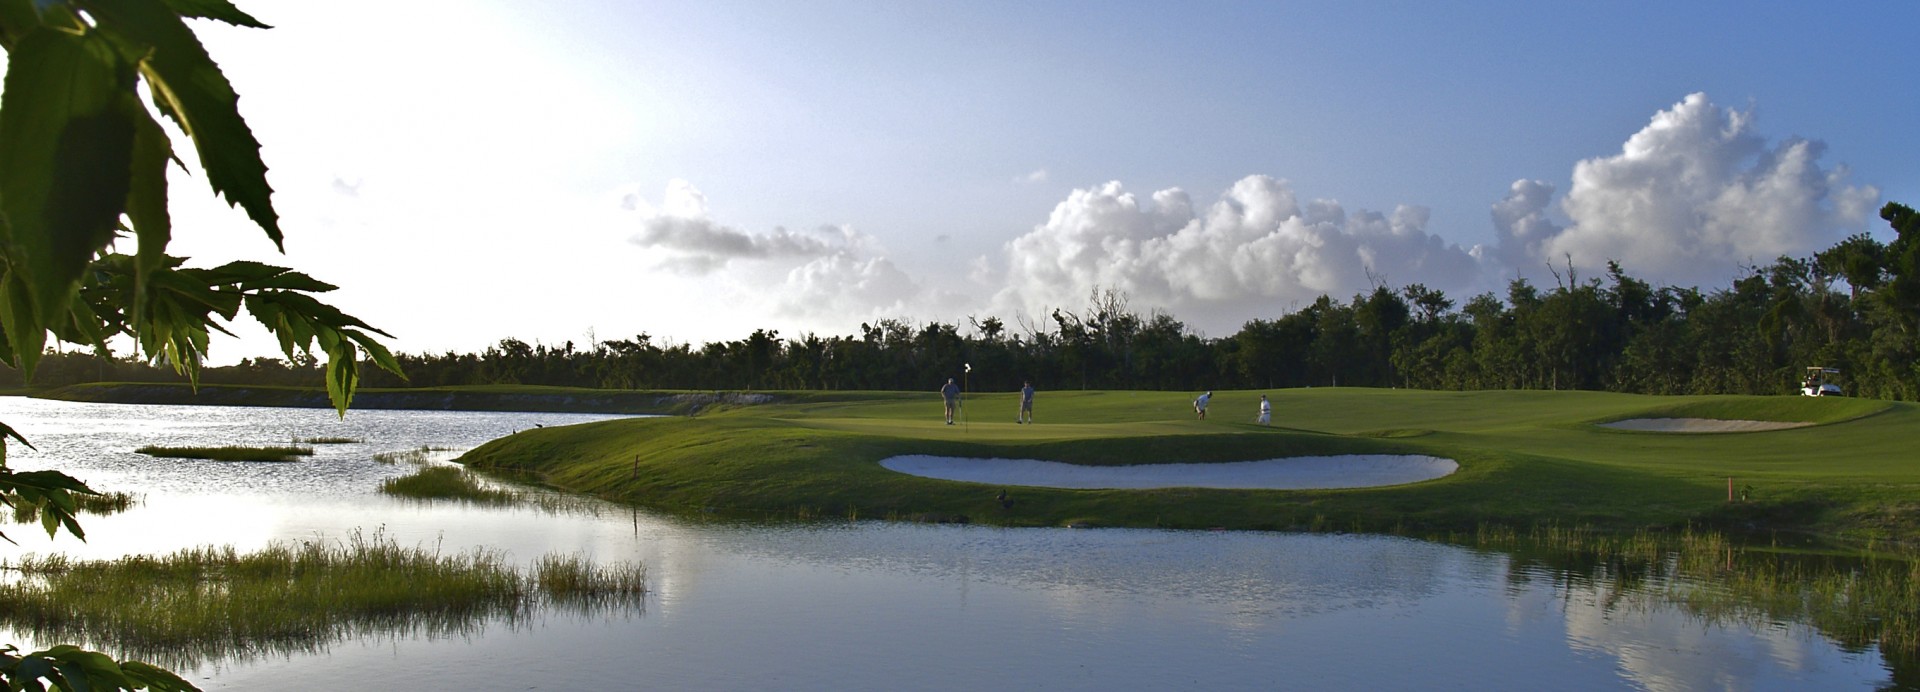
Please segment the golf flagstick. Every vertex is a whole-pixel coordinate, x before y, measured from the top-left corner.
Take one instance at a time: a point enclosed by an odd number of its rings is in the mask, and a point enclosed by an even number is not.
[[[964,406],[966,395],[970,388],[970,375],[971,367],[970,363],[963,363],[963,390],[960,405],[960,414],[963,425],[963,434],[970,432],[970,422],[965,412]]]

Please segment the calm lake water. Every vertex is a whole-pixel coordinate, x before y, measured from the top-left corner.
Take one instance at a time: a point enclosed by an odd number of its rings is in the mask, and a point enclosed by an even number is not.
[[[58,468],[100,489],[141,495],[141,505],[121,515],[83,518],[89,541],[49,540],[34,526],[8,526],[0,557],[55,551],[105,558],[212,544],[251,549],[279,540],[339,539],[357,529],[451,552],[477,547],[501,550],[521,564],[552,552],[645,562],[652,591],[641,609],[592,614],[546,610],[529,619],[479,622],[454,634],[371,633],[302,653],[261,652],[190,663],[180,671],[206,689],[856,689],[1652,689],[1873,689],[1899,686],[1876,650],[1847,651],[1800,623],[1712,623],[1653,597],[1637,597],[1607,581],[1520,564],[1506,555],[1393,537],[1102,529],[1026,529],[849,522],[773,526],[691,521],[592,501],[566,511],[409,502],[379,494],[379,481],[412,472],[408,464],[377,464],[371,455],[428,446],[461,449],[522,429],[605,419],[592,415],[354,410],[342,421],[326,410],[78,404],[0,396],[0,417],[39,449],[8,446],[14,469]],[[132,451],[143,445],[277,444],[320,435],[358,438],[354,444],[319,445],[310,459],[289,465],[152,459]],[[0,642],[40,645],[22,633],[0,631]]]

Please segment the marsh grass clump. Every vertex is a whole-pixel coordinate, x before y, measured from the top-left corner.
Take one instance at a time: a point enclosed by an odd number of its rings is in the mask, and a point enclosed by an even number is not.
[[[548,515],[578,515],[599,516],[607,508],[604,502],[594,498],[534,489],[497,488],[484,485],[476,474],[463,468],[454,466],[430,466],[424,449],[376,455],[376,459],[387,457],[383,463],[400,463],[395,459],[403,459],[419,468],[412,474],[382,481],[381,493],[417,500],[454,500],[494,506],[510,505],[534,509]]]
[[[462,468],[447,466],[422,467],[410,475],[384,480],[381,485],[381,492],[391,495],[415,499],[450,499],[482,504],[503,505],[517,503],[521,498],[521,494],[510,490],[492,488],[484,486],[469,472]]]
[[[71,495],[75,503],[75,508],[78,513],[100,516],[108,516],[128,510],[140,502],[139,498],[124,492],[108,492],[95,495],[76,493]],[[17,523],[26,524],[40,521],[39,505],[25,502],[17,502],[12,507],[12,518]]]
[[[535,561],[532,569],[535,588],[551,602],[583,609],[594,609],[642,604],[646,589],[646,570],[643,564],[635,562],[619,562],[599,567],[583,557],[548,554]]]
[[[244,555],[230,546],[186,549],[164,556],[132,556],[112,561],[80,561],[61,554],[21,557],[0,566],[19,575],[0,587],[0,625],[47,640],[76,641],[175,667],[191,667],[208,661],[321,651],[332,642],[371,636],[445,636],[471,633],[491,618],[519,623],[539,607],[640,607],[646,591],[644,568],[624,563],[601,568],[584,559],[550,556],[524,572],[507,563],[499,552],[484,550],[448,555],[421,547],[403,548],[377,531],[371,537],[355,531],[346,541],[315,540],[276,544]]]
[[[372,457],[377,463],[388,464],[408,463],[415,465],[423,465],[429,462],[431,453],[436,452],[456,451],[451,448],[428,446],[423,445],[419,448],[399,451],[375,453]]]
[[[292,462],[303,456],[311,456],[314,452],[311,447],[289,446],[268,446],[174,447],[149,445],[135,449],[137,453],[164,458],[188,458],[232,462]]]
[[[372,457],[375,462],[390,465],[401,463],[407,463],[417,465],[423,465],[428,463],[427,451],[422,450],[409,450],[375,453]]]

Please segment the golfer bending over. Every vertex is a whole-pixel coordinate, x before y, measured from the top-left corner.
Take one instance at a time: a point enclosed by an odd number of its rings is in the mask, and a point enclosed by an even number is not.
[[[1035,390],[1030,382],[1023,382],[1020,405],[1016,418],[1016,424],[1032,424],[1032,407]]]
[[[1259,406],[1259,412],[1257,418],[1257,422],[1261,425],[1271,425],[1272,406],[1266,395],[1261,395]]]
[[[960,391],[953,378],[950,378],[940,392],[944,398],[945,408],[945,419],[947,425],[953,425],[956,413]]]
[[[1206,419],[1207,407],[1213,392],[1208,391],[1194,400],[1194,407],[1199,419]]]

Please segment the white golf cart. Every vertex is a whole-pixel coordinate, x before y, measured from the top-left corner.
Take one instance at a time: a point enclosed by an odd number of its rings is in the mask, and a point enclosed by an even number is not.
[[[1842,396],[1842,391],[1837,382],[1840,370],[1832,368],[1813,366],[1807,368],[1807,374],[1801,385],[1801,394],[1805,396]]]

